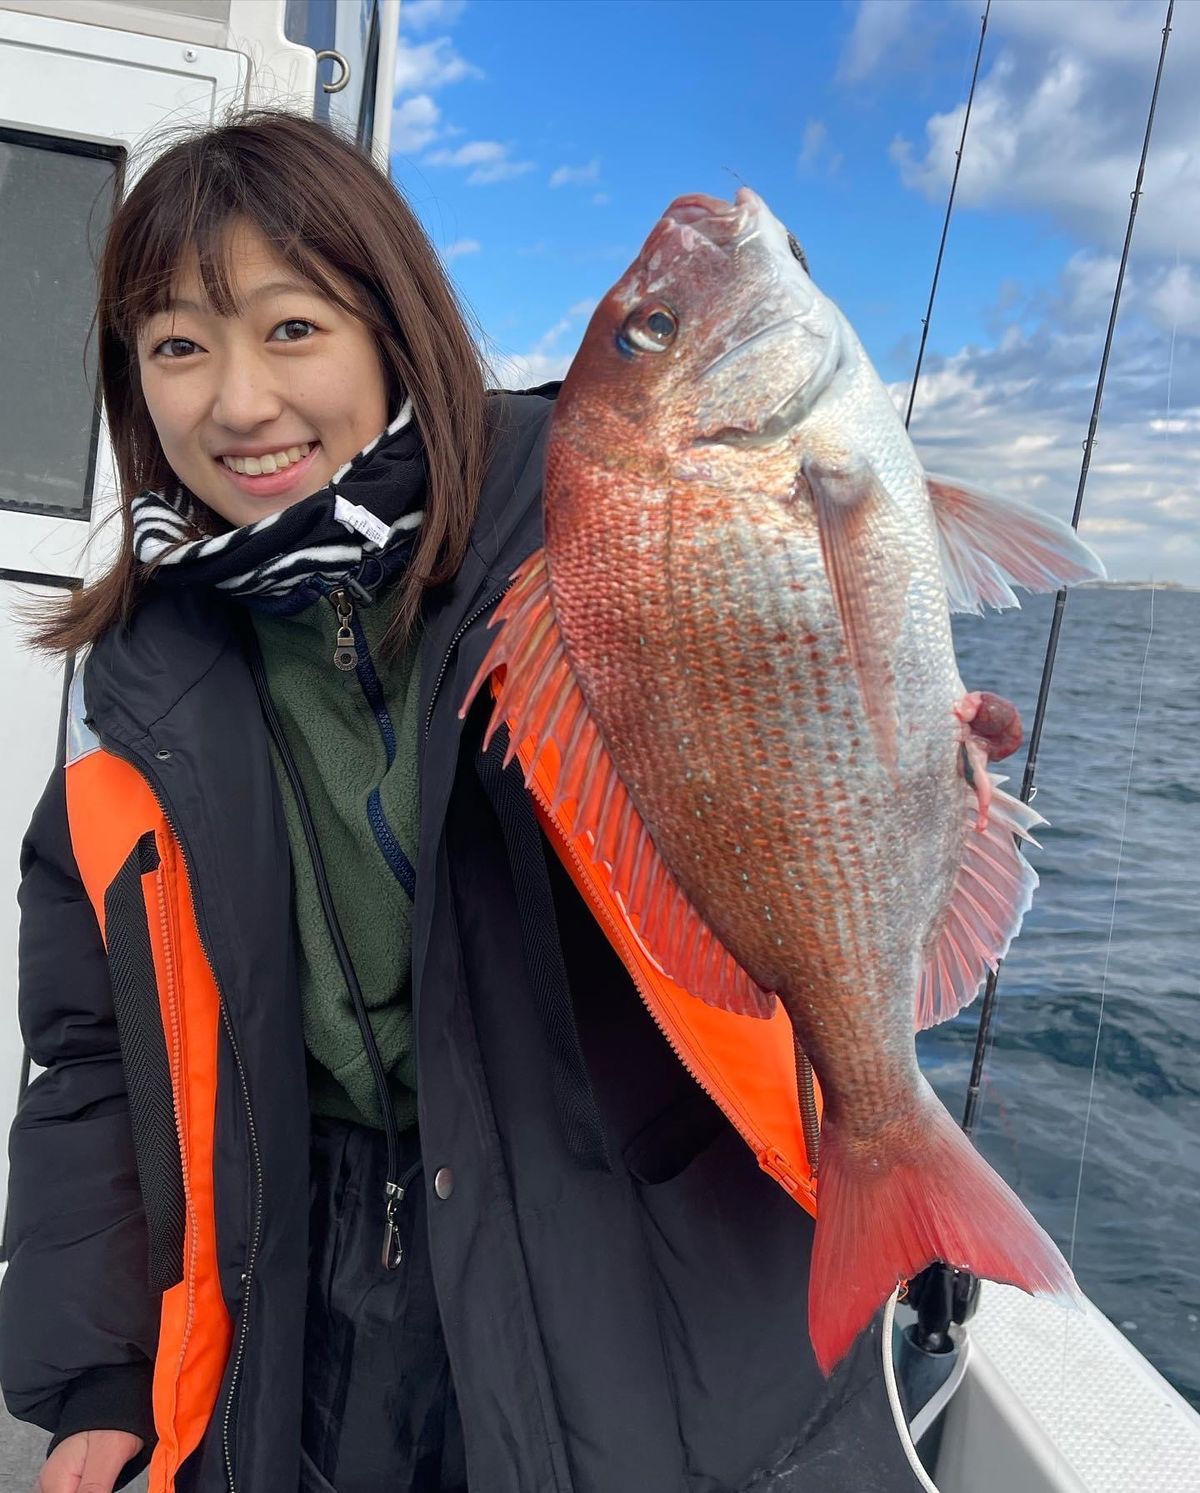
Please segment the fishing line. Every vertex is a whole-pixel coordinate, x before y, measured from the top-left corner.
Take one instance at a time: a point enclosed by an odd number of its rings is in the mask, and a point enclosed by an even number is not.
[[[981,29],[958,148],[955,153],[955,163],[933,275],[926,313],[922,322],[922,332],[904,420],[905,428],[909,426],[929,330],[961,165],[990,11],[991,0],[987,0],[981,23]]]
[[[1098,1020],[1086,1106],[1076,1191],[1067,1259],[1073,1270],[1079,1212],[1086,1155],[1092,1114],[1102,1030],[1105,1012],[1107,988],[1119,894],[1129,804],[1136,752],[1138,730],[1142,712],[1145,678],[1154,630],[1155,590],[1152,584],[1150,591],[1150,609],[1149,624],[1142,664],[1134,720],[1117,858],[1109,929],[1101,980]]]
[[[1100,1006],[1085,1115],[1069,1246],[1067,1256],[1073,1271],[1084,1169],[1090,1129],[1101,1036],[1105,1014],[1107,983],[1114,933],[1128,812],[1138,731],[1142,712],[1144,684],[1155,620],[1155,589],[1152,582],[1150,593],[1150,615],[1135,712],[1114,884],[1113,901],[1100,988]],[[1161,455],[1165,455],[1170,438],[1173,409],[1173,372],[1178,324],[1178,312],[1173,318],[1169,345],[1166,387],[1166,402]],[[1066,1394],[1069,1347],[1072,1317],[1067,1314],[1063,1324],[1063,1347],[1060,1374],[1058,1431],[1055,1438],[1056,1452],[1056,1470],[1061,1464],[1061,1436]],[[1181,261],[1177,247],[1176,266]]]
[[[1168,0],[1161,46],[1130,209],[1094,397],[1071,522],[1072,528],[1078,528],[1083,502],[1134,229],[1166,55],[1175,0]],[[1067,596],[1065,587],[1057,591],[1019,798],[1029,805],[1036,793],[1035,780],[1038,754]],[[987,977],[962,1124],[968,1138],[973,1134],[978,1117],[983,1071],[986,1059],[1001,965]]]
[[[1109,318],[1087,434],[1071,522],[1072,528],[1078,528],[1134,229],[1170,34],[1175,0],[1168,0],[1157,67]],[[1027,805],[1034,799],[1037,759],[1067,595],[1064,587],[1056,595],[1019,799]],[[983,1076],[993,1022],[1001,963],[987,975],[962,1122],[963,1132],[971,1139],[978,1119]],[[962,1299],[961,1313],[953,1308],[953,1320],[962,1321],[972,1311],[971,1298],[979,1283],[943,1264],[934,1264],[912,1283],[919,1290],[937,1290],[952,1302],[956,1294]],[[1103,1023],[1103,1007],[1097,1029],[1097,1053]],[[1064,1326],[1064,1377],[1066,1360],[1067,1330]],[[948,1277],[954,1280],[953,1291],[947,1286]],[[1056,1461],[1061,1450],[1056,1442]],[[1086,1131],[1081,1166],[1086,1149]]]
[[[1152,582],[1150,593],[1150,615],[1137,695],[1119,840],[1109,927],[1101,979],[1097,1026],[1088,1089],[1067,1260],[1073,1272],[1086,1156],[1090,1131],[1107,994],[1108,980],[1120,887],[1121,874],[1139,726],[1142,713],[1145,681],[1155,622],[1155,589]],[[1074,1313],[1064,1313],[1063,1342],[1058,1401],[1058,1425],[1054,1439],[1056,1471],[1062,1464],[1062,1429],[1065,1406],[1070,1334]]]

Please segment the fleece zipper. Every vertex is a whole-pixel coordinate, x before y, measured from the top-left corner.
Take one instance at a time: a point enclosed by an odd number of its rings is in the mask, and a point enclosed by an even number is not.
[[[325,863],[300,775],[270,694],[260,649],[255,639],[249,639],[249,665],[267,728],[292,789],[313,867],[317,890],[330,937],[350,994],[381,1109],[387,1146],[387,1177],[382,1201],[384,1228],[382,1259],[386,1268],[393,1269],[401,1262],[400,1245],[395,1213],[404,1191],[399,1174],[399,1133],[385,1071],[358,978],[335,907]]]
[[[378,726],[385,751],[387,767],[392,768],[397,752],[396,732],[370,651],[370,645],[360,619],[346,590],[340,587],[329,592],[329,600],[335,610],[339,624],[333,658],[334,666],[342,671],[355,673],[364,698]],[[377,784],[368,796],[367,817],[378,847],[393,874],[400,883],[411,901],[415,901],[416,887],[415,869],[396,837],[383,808],[380,788]]]

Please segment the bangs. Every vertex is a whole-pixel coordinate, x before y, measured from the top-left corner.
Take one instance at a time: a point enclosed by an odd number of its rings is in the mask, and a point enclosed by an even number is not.
[[[169,308],[180,276],[187,268],[197,269],[204,295],[217,316],[235,317],[245,310],[236,293],[232,264],[235,235],[239,228],[255,229],[289,268],[349,314],[362,317],[365,305],[348,297],[333,268],[303,240],[303,210],[291,222],[277,199],[268,207],[256,190],[257,182],[246,178],[244,174],[209,170],[196,173],[206,183],[202,190],[193,179],[189,211],[179,212],[179,196],[185,192],[158,191],[142,201],[112,288],[113,329],[132,351],[145,321]]]

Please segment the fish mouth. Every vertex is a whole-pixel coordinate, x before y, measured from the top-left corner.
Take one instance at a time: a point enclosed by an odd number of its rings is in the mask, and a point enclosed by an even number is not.
[[[738,205],[701,193],[693,193],[676,198],[662,216],[666,219],[681,224],[693,225],[708,218],[718,219],[731,217],[737,213]]]
[[[735,248],[755,231],[755,221],[762,202],[749,188],[740,188],[733,203],[701,193],[690,194],[676,198],[663,215],[663,221],[698,232],[719,248]]]

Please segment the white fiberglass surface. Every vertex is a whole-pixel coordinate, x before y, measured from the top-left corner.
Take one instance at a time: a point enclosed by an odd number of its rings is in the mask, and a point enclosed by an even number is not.
[[[20,841],[54,764],[64,676],[62,663],[51,662],[22,647],[23,629],[15,609],[53,603],[63,595],[60,589],[0,581],[0,761],[4,764],[4,785],[0,808],[0,1066],[0,1131],[6,1138],[16,1103],[23,1045],[17,1022],[17,893]],[[7,1194],[7,1146],[0,1147],[0,1198]]]

